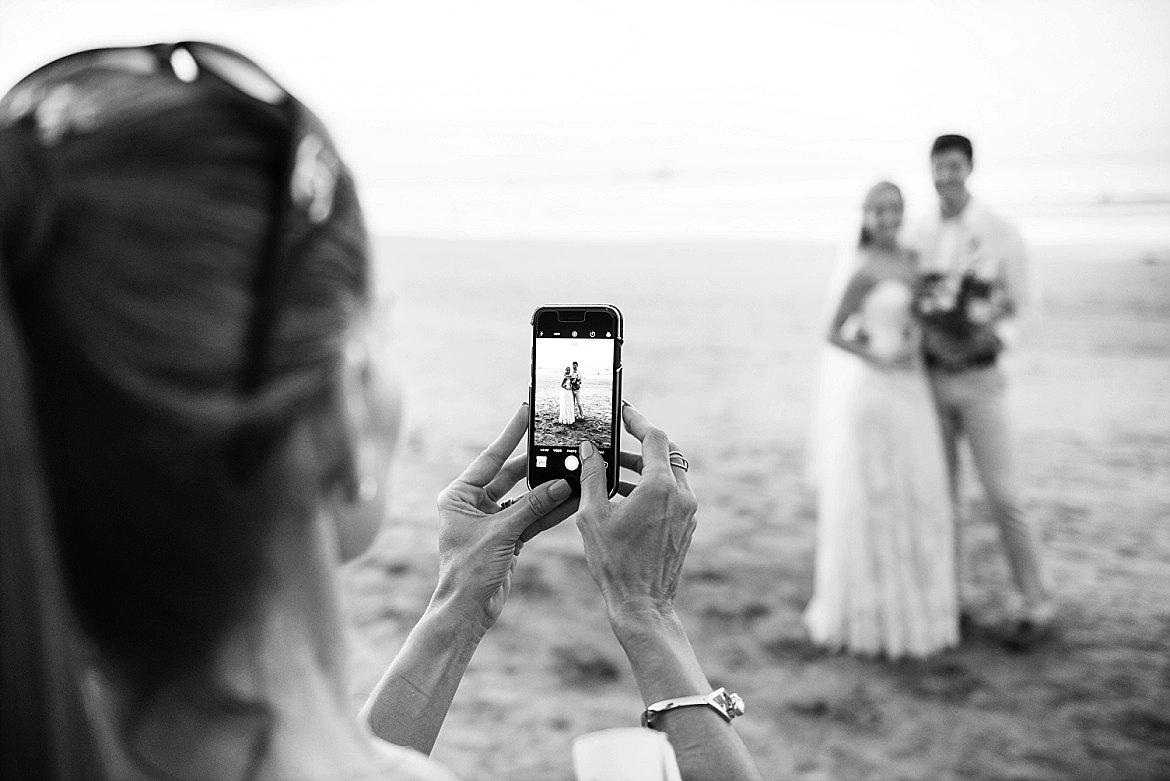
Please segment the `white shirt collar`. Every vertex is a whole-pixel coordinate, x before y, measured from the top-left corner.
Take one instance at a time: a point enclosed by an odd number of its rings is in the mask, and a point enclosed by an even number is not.
[[[939,224],[947,223],[958,224],[967,227],[982,209],[982,205],[972,194],[969,198],[963,209],[954,217],[948,217],[942,214],[941,209],[941,205],[938,213]]]

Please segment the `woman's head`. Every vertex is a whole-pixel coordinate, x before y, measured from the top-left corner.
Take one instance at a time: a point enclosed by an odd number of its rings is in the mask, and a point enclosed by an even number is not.
[[[859,243],[862,247],[871,246],[891,247],[896,243],[897,235],[902,223],[904,202],[900,189],[895,185],[887,181],[882,181],[870,188],[863,203],[863,222]]]
[[[202,44],[179,48],[158,47],[76,56],[36,72],[0,100],[0,245],[5,307],[11,306],[23,356],[5,356],[4,372],[27,371],[31,391],[26,410],[3,410],[35,440],[70,599],[80,623],[115,671],[143,696],[169,677],[199,669],[226,631],[246,616],[269,575],[268,541],[312,516],[322,495],[352,479],[352,443],[340,418],[344,351],[355,319],[366,303],[368,272],[366,237],[353,184],[317,120],[238,55]],[[308,421],[321,444],[311,464],[283,447],[291,431]]]

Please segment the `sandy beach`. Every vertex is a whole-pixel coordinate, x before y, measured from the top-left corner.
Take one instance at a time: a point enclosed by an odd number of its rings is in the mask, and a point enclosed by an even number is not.
[[[1029,514],[1041,531],[1047,567],[1060,605],[1060,635],[1031,653],[1008,652],[991,629],[978,631],[962,648],[923,662],[888,663],[821,653],[806,642],[798,616],[811,594],[815,518],[812,493],[802,479],[823,295],[835,249],[821,244],[456,242],[397,238],[376,241],[376,255],[393,295],[388,363],[399,371],[406,394],[406,426],[398,449],[387,528],[368,555],[346,567],[343,581],[351,638],[351,686],[356,709],[427,604],[436,574],[435,495],[492,439],[527,393],[530,314],[548,302],[614,303],[625,313],[625,395],[685,449],[701,511],[677,606],[710,680],[744,695],[748,715],[735,723],[768,779],[1149,779],[1170,777],[1170,409],[1170,254],[1037,250],[1044,291],[1044,318],[1009,361],[1017,465]],[[433,754],[467,781],[571,779],[569,741],[588,730],[636,725],[642,704],[583,561],[577,530],[567,523],[525,546],[505,615],[479,647]],[[963,580],[968,603],[982,622],[992,627],[1006,609],[1007,568],[972,475],[967,484]]]

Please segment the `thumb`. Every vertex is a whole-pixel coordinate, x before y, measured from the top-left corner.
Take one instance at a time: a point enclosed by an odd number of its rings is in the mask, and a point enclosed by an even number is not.
[[[534,523],[542,519],[571,496],[570,485],[562,478],[541,485],[525,494],[522,499],[506,510],[494,516],[505,522],[508,528],[514,531],[517,539],[521,533]]]
[[[580,509],[585,512],[608,505],[609,500],[606,479],[606,470],[604,462],[599,452],[592,442],[586,440],[579,445],[579,452],[582,463],[581,468],[581,492]]]

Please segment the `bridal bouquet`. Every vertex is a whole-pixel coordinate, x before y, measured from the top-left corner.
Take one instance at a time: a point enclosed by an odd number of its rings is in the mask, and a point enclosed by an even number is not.
[[[914,314],[925,325],[935,327],[957,337],[967,336],[974,330],[987,325],[998,315],[1004,312],[1004,298],[1002,289],[994,282],[981,278],[970,272],[960,276],[950,275],[939,272],[930,272],[919,277],[913,300]]]
[[[1007,311],[1007,300],[1002,287],[997,283],[968,272],[960,276],[931,272],[918,277],[912,304],[914,315],[922,325],[926,352],[950,368],[957,369],[992,360],[1001,348],[990,327],[994,320]]]

